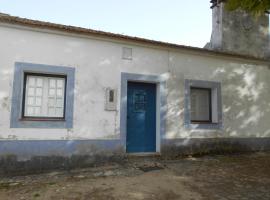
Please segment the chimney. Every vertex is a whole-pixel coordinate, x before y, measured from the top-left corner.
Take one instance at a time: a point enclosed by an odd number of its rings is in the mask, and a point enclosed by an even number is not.
[[[213,7],[212,14],[212,30],[211,41],[207,44],[205,48],[220,51],[228,52],[238,54],[251,56],[261,58],[268,59],[270,58],[269,43],[269,16],[266,14],[262,16],[253,16],[253,15],[241,10],[231,11],[226,10],[224,3],[218,3]]]

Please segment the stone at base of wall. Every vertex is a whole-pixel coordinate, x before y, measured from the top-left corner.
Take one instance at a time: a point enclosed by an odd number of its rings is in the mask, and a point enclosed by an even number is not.
[[[86,140],[74,141],[61,140],[57,141],[0,141],[0,175],[12,175],[21,174],[38,173],[49,170],[59,169],[63,169],[67,170],[77,168],[89,167],[103,164],[110,162],[124,163],[126,159],[125,149],[121,140]],[[243,152],[256,151],[270,151],[270,138],[211,138],[205,139],[193,138],[191,139],[163,139],[161,146],[161,156],[166,157],[173,157],[189,155],[195,155],[218,154]]]

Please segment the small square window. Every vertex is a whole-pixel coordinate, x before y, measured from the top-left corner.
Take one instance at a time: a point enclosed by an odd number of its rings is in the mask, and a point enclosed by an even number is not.
[[[47,118],[60,119],[64,119],[65,103],[65,88],[62,87],[66,84],[66,77],[64,76],[49,75],[39,74],[25,73],[24,80],[23,108],[22,117],[25,118]],[[57,89],[55,88],[57,85]]]
[[[197,80],[185,80],[185,127],[189,128],[198,129],[218,129],[222,127],[222,114],[221,93],[221,84],[218,82],[207,81]]]
[[[191,122],[194,123],[212,123],[212,118],[211,113],[212,111],[211,106],[212,108],[211,101],[211,89],[203,88],[196,88],[192,87],[190,90],[190,99],[191,105],[190,103]]]

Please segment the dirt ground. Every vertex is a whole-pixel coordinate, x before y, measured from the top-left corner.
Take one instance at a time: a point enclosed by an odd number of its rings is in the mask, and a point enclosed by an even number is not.
[[[52,172],[44,174],[4,178],[0,178],[0,200],[28,200],[32,199],[39,200],[46,200],[50,199],[57,200],[112,200],[123,199],[140,200],[144,199],[149,200],[174,200],[178,199],[189,200],[210,200],[214,199],[229,200],[270,200],[270,153],[252,153],[254,154],[215,156],[207,156],[199,158],[195,158],[191,157],[183,159],[171,160],[163,160],[159,158],[129,158],[125,164],[109,164],[105,166],[69,171],[64,171]]]

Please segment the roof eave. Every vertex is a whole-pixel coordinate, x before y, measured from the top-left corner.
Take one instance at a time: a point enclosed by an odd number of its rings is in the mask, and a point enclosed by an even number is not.
[[[4,23],[9,24],[24,26],[32,28],[45,29],[53,30],[68,33],[79,34],[91,36],[103,37],[116,40],[121,40],[143,44],[157,46],[165,48],[182,50],[189,51],[206,54],[217,56],[223,56],[236,58],[241,59],[246,59],[261,62],[265,62],[269,63],[270,60],[251,56],[232,53],[228,52],[213,50],[206,49],[202,48],[187,46],[159,41],[142,38],[129,36],[107,32],[90,29],[79,27],[59,24],[34,20],[23,18],[12,16],[5,14],[0,14],[0,23]]]

